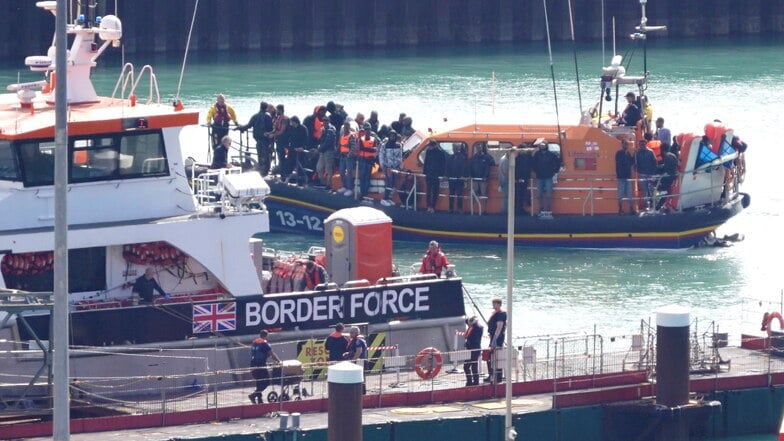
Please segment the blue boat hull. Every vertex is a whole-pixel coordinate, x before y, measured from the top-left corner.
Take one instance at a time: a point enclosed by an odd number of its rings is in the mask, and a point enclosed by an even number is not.
[[[520,246],[544,247],[597,248],[649,248],[672,249],[687,248],[697,245],[725,222],[742,211],[749,203],[748,195],[741,195],[723,205],[675,213],[638,216],[620,215],[562,215],[550,220],[543,220],[527,215],[518,215],[515,220],[515,243]],[[507,215],[477,215],[416,211],[394,206],[388,208],[377,203],[374,207],[383,210],[393,221],[393,239],[422,242],[435,239],[446,243],[505,243],[507,234]],[[272,232],[323,235],[323,220],[336,210],[359,205],[358,201],[318,189],[300,187],[279,183],[271,183],[272,193],[265,201],[270,213],[270,227]]]

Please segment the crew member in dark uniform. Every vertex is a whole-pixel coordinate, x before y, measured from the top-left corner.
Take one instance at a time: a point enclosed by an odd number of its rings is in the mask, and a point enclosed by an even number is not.
[[[478,360],[481,354],[481,340],[484,329],[475,315],[465,320],[468,328],[464,332],[465,344],[465,348],[471,350],[470,356],[470,360],[465,362],[463,367],[466,378],[466,386],[479,385]]]
[[[344,355],[346,359],[357,363],[362,359],[362,364],[365,375],[363,375],[363,382],[362,391],[364,395],[366,392],[366,387],[365,383],[369,369],[369,364],[367,359],[368,355],[368,347],[364,336],[360,334],[358,327],[354,326],[350,328],[350,338],[347,351]]]
[[[494,353],[497,348],[502,348],[504,343],[506,325],[507,323],[507,313],[501,308],[502,304],[502,300],[498,297],[492,298],[493,312],[488,321],[488,334],[490,338],[489,348],[490,356],[487,362],[489,376],[483,381],[487,383],[493,382],[498,383],[503,382],[503,371],[498,366],[494,366]]]
[[[269,373],[266,367],[267,361],[270,357],[280,364],[280,360],[267,341],[268,332],[262,329],[259,333],[259,337],[253,340],[251,348],[251,359],[252,375],[256,382],[256,387],[254,392],[248,395],[249,398],[253,404],[260,404],[263,402],[262,397],[262,393],[270,384]]]
[[[167,299],[171,297],[160,287],[154,277],[155,273],[153,267],[148,267],[143,275],[136,279],[133,285],[132,292],[138,294],[144,303],[153,303],[154,291],[157,291],[162,296]]]
[[[344,329],[344,325],[338,322],[335,326],[335,331],[330,334],[325,340],[324,346],[328,354],[328,362],[335,362],[344,360],[344,353],[347,352],[349,340],[343,333]]]

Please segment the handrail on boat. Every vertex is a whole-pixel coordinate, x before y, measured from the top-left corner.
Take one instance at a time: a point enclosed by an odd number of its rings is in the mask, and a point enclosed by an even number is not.
[[[387,277],[383,277],[377,280],[375,284],[377,285],[384,284],[409,281],[424,280],[439,279],[437,275],[432,273],[423,274],[417,273],[418,274],[395,276]]]
[[[122,68],[118,79],[114,89],[112,93],[112,99],[114,99],[119,88],[120,90],[120,99],[125,99],[125,91],[128,84],[134,84],[135,80],[134,67],[132,63],[128,62]]]
[[[157,78],[153,71],[152,65],[144,65],[140,71],[138,77],[134,83],[130,92],[133,97],[137,87],[143,76],[144,72],[148,71],[150,76],[149,90],[149,94],[147,99],[146,104],[151,104],[153,101],[153,95],[156,98],[155,103],[160,105],[160,95],[158,87]]]
[[[149,90],[149,94],[147,98],[146,104],[150,104],[154,102],[160,105],[160,95],[158,87],[157,78],[153,71],[152,66],[148,65],[143,66],[139,72],[138,78],[135,75],[135,69],[132,63],[128,62],[123,67],[114,89],[112,93],[112,99],[116,98],[116,94],[120,89],[120,99],[126,99],[125,91],[130,83],[130,89],[127,97],[133,99],[137,87],[145,72],[148,71],[150,76]]]
[[[361,287],[365,287],[370,286],[370,282],[366,279],[360,279],[356,280],[351,280],[344,283],[343,286],[345,288]]]

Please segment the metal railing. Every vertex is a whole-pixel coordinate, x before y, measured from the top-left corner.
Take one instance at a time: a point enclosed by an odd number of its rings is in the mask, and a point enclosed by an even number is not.
[[[121,414],[167,413],[188,410],[218,409],[223,407],[249,404],[248,395],[256,389],[250,366],[217,369],[210,366],[210,360],[228,357],[240,365],[247,354],[248,347],[239,346],[230,348],[217,347],[198,356],[178,355],[176,351],[167,351],[165,355],[150,353],[120,354],[113,352],[112,356],[127,357],[130,364],[136,356],[154,361],[155,370],[139,376],[80,376],[71,378],[72,399],[80,406],[100,407]],[[517,382],[533,382],[550,381],[552,395],[573,387],[571,382],[576,378],[587,388],[596,382],[628,379],[631,374],[655,377],[655,331],[643,322],[639,333],[607,337],[599,334],[578,334],[514,338],[515,354],[513,372],[505,372],[505,377]],[[367,395],[379,395],[379,402],[383,403],[385,394],[405,392],[440,391],[465,387],[466,377],[462,370],[470,351],[463,350],[438,352],[439,372],[431,378],[424,378],[416,369],[416,355],[400,355],[394,345],[369,352],[379,356],[368,359],[365,366]],[[273,377],[272,384],[261,394],[264,401],[282,409],[285,401],[327,398],[328,394],[325,371],[330,364],[324,362],[302,363],[301,375]],[[712,322],[703,333],[693,326],[691,363],[692,371],[717,376],[730,370],[728,360],[723,360],[719,351],[723,346],[717,343]],[[784,371],[784,357],[773,351],[750,351],[740,355],[733,353],[732,365],[742,364],[741,375],[751,372],[771,374]],[[0,393],[0,402],[6,410],[47,413],[50,396],[43,386],[37,392],[17,399],[6,393]],[[31,377],[0,372],[0,383],[7,385],[28,383]],[[103,352],[102,348],[74,348],[74,356],[94,356]],[[193,367],[188,373],[175,372],[173,366],[187,364]],[[486,362],[479,360],[480,378],[488,376]],[[16,351],[13,356],[24,356],[23,351]]]

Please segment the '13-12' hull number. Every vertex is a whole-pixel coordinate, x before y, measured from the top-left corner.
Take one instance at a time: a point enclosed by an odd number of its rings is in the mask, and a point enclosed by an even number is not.
[[[282,226],[293,228],[300,228],[304,227],[308,230],[313,231],[323,231],[323,227],[321,219],[315,216],[307,215],[303,215],[299,218],[293,213],[289,211],[277,210],[276,213]]]

